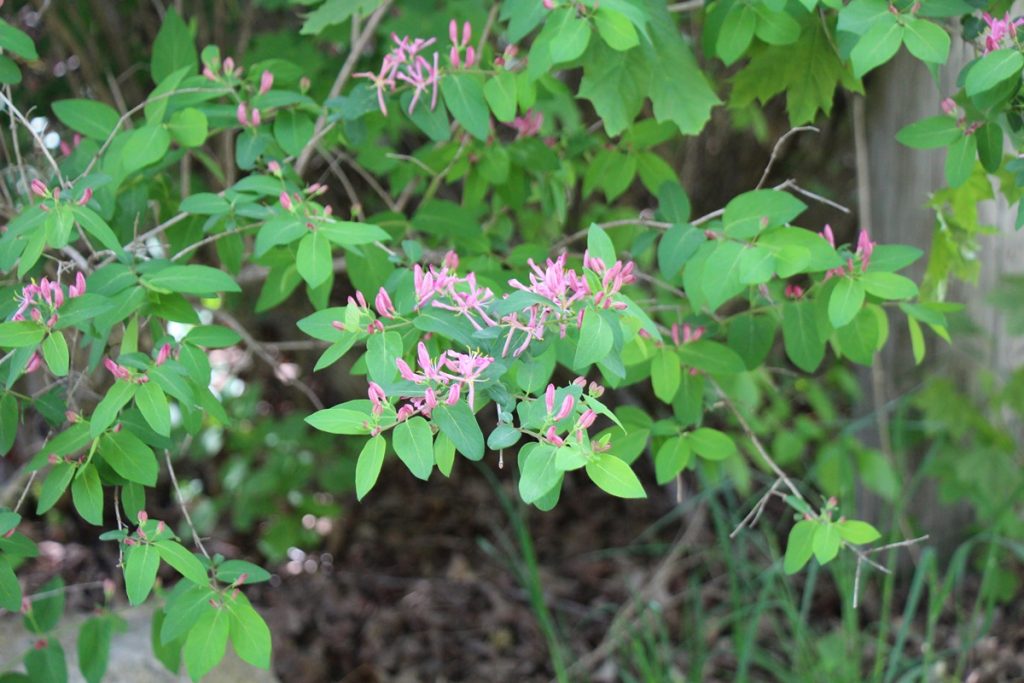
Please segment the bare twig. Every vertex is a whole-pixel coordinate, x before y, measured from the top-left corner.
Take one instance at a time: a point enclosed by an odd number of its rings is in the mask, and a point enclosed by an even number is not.
[[[191,532],[194,543],[207,559],[211,558],[200,537],[191,518],[176,476],[169,450],[164,448],[165,460],[174,490],[185,521]],[[191,442],[191,436],[187,436],[181,450],[183,453],[189,446]]]
[[[785,142],[791,137],[801,132],[812,132],[819,133],[819,129],[813,126],[799,126],[791,129],[779,138],[773,147],[769,160],[755,189],[760,189],[764,186]]]
[[[391,0],[384,0],[380,7],[372,13],[358,37],[354,42],[348,55],[326,99],[329,100],[339,95],[342,89],[354,70],[356,64],[362,53],[372,38],[377,27],[392,4]],[[295,170],[299,177],[303,174],[318,143],[336,124],[327,122],[327,113],[325,109],[316,120],[314,127],[314,133],[299,154],[295,164]]]

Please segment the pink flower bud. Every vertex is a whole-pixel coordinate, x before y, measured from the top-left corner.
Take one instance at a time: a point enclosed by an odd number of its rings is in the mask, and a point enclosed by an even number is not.
[[[45,183],[39,179],[33,179],[30,184],[30,188],[33,193],[40,197],[45,198],[49,197],[50,195],[49,191]]]
[[[245,104],[240,102],[236,110],[236,116],[238,123],[242,126],[249,126],[249,121]]]
[[[291,198],[286,191],[282,191],[279,196],[280,203],[283,208],[287,211],[292,211],[294,206]]]
[[[264,70],[261,75],[259,90],[259,94],[265,94],[272,88],[274,77],[272,73],[268,70]]]
[[[573,396],[570,394],[564,398],[559,411],[554,417],[555,422],[566,418],[571,413],[575,400]]]
[[[92,199],[93,193],[93,188],[86,188],[82,196],[77,203],[79,206],[83,206],[87,204]]]
[[[165,363],[170,356],[171,352],[171,345],[168,343],[164,343],[161,347],[158,352],[155,362],[155,366],[160,366]]]
[[[382,286],[375,297],[375,307],[379,315],[384,318],[393,319],[394,317],[395,310],[387,292]]]

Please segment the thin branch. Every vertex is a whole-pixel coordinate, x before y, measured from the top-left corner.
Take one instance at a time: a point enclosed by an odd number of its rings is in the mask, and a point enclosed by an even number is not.
[[[356,64],[362,53],[372,38],[377,27],[392,4],[392,0],[384,0],[380,7],[370,16],[357,39],[354,43],[325,101],[337,97],[354,70]],[[313,134],[300,153],[295,164],[295,170],[298,175],[302,176],[319,141],[334,127],[335,123],[327,123],[326,107],[315,122]]]
[[[164,450],[165,460],[174,490],[181,510],[184,518],[191,532],[194,543],[207,559],[211,559],[210,555],[206,549],[200,537],[192,520],[177,479],[168,448]],[[191,436],[188,436],[181,449],[183,453],[188,447],[191,441]]]
[[[802,132],[812,132],[819,133],[819,129],[813,126],[799,126],[791,129],[779,138],[776,142],[772,150],[769,160],[755,189],[760,189],[764,186],[785,142],[791,137]]]

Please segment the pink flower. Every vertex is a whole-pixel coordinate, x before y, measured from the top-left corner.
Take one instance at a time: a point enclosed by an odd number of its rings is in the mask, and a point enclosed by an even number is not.
[[[259,94],[265,94],[271,89],[274,81],[274,75],[268,70],[264,70],[261,75],[259,90]]]
[[[118,380],[129,380],[131,377],[131,373],[125,368],[114,361],[110,357],[105,357],[103,363],[106,369]]]
[[[157,355],[155,362],[155,366],[160,366],[165,363],[168,358],[170,357],[172,349],[171,345],[168,343],[164,343],[160,348]]]
[[[396,311],[386,290],[381,286],[375,298],[375,307],[379,315],[384,318],[393,319]]]
[[[985,38],[985,46],[982,52],[986,54],[992,51],[1000,49],[1002,43],[1005,38],[1010,37],[1015,41],[1017,36],[1017,27],[1024,23],[1024,17],[1011,22],[1009,11],[1005,14],[1003,19],[996,19],[986,12],[981,16],[988,26],[988,32]]]

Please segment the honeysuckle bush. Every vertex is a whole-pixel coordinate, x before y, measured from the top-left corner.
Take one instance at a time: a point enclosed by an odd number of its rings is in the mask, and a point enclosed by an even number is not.
[[[514,480],[522,501],[545,511],[557,505],[567,477],[589,482],[613,497],[639,498],[695,469],[749,483],[751,468],[766,471],[774,483],[741,526],[749,526],[775,495],[795,512],[782,567],[794,574],[813,558],[825,565],[845,549],[866,564],[880,533],[829,492],[849,491],[836,467],[812,485],[791,478],[772,455],[818,443],[834,462],[849,448],[875,488],[892,499],[899,490],[875,453],[829,438],[818,421],[797,419],[793,435],[764,444],[758,434],[793,417],[774,367],[814,374],[830,354],[844,363],[870,365],[893,324],[907,325],[916,360],[925,354],[924,328],[947,337],[941,282],[957,272],[966,227],[945,231],[931,256],[925,293],[899,272],[922,256],[916,248],[876,243],[863,231],[844,244],[827,225],[800,225],[808,201],[837,205],[793,181],[753,187],[712,212],[697,217],[673,167],[658,151],[671,139],[699,133],[724,95],[738,119],[759,117],[758,106],[782,95],[794,127],[830,114],[836,89],[862,93],[861,78],[904,47],[934,70],[947,62],[952,30],[979,48],[941,112],[902,131],[900,141],[913,147],[950,146],[947,174],[952,187],[983,178],[975,163],[1007,180],[1000,189],[1015,202],[1014,161],[1004,163],[1004,137],[1018,144],[1017,99],[1024,62],[1014,20],[958,0],[886,3],[882,0],[719,1],[703,6],[637,1],[458,3],[447,13],[423,4],[329,0],[302,6],[301,40],[343,44],[340,72],[310,74],[286,55],[249,63],[209,45],[198,51],[188,22],[170,8],[152,48],[150,95],[122,113],[100,100],[64,99],[49,104],[61,144],[49,145],[24,112],[34,106],[17,87],[24,64],[39,59],[31,36],[0,21],[0,99],[15,131],[4,143],[22,159],[3,193],[9,219],[0,239],[5,295],[0,303],[0,452],[46,437],[24,464],[25,491],[0,514],[0,607],[25,614],[26,628],[42,636],[23,661],[33,681],[67,668],[54,630],[64,605],[59,579],[36,600],[25,594],[16,572],[38,549],[18,528],[30,498],[39,516],[62,504],[117,546],[125,595],[134,606],[160,593],[153,629],[154,654],[199,680],[221,660],[229,641],[242,659],[258,667],[270,665],[270,631],[244,595],[245,586],[271,577],[258,565],[208,552],[188,515],[172,464],[197,436],[234,427],[211,375],[210,351],[243,345],[267,363],[278,361],[238,320],[301,310],[298,329],[323,349],[310,374],[347,360],[365,396],[324,408],[300,377],[279,371],[282,383],[303,389],[316,408],[305,420],[355,457],[355,496],[366,499],[393,455],[418,479],[450,474],[457,458],[487,461]],[[78,659],[86,680],[101,680],[118,618],[107,608],[82,626]],[[146,513],[147,494],[168,479],[186,517],[180,533]],[[651,456],[655,480],[645,482],[633,466]],[[804,385],[816,416],[834,410]],[[108,608],[119,588],[105,585]],[[646,411],[630,405],[650,393]],[[721,67],[739,67],[727,82]]]

